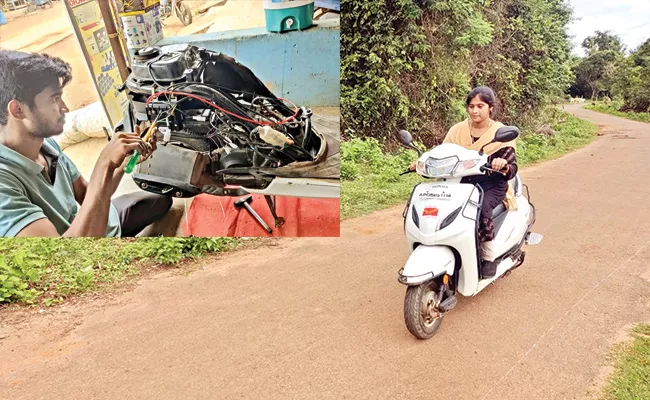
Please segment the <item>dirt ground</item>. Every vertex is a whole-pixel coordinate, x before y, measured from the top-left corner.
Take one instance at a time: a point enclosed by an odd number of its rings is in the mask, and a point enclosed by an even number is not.
[[[85,399],[261,398],[268,399],[583,399],[594,398],[608,371],[607,353],[634,323],[650,320],[649,299],[650,219],[647,153],[650,125],[616,118],[571,106],[567,109],[600,125],[603,135],[595,143],[563,158],[523,170],[522,176],[539,211],[535,230],[545,235],[543,244],[529,248],[526,263],[507,278],[497,282],[473,298],[461,298],[457,307],[447,315],[438,334],[429,341],[418,341],[408,334],[403,322],[404,287],[397,282],[397,271],[409,257],[402,231],[401,206],[342,223],[342,239],[288,239],[275,245],[202,260],[191,274],[164,273],[142,281],[130,292],[41,311],[0,313],[0,398],[12,400],[50,398]]]
[[[24,16],[24,10],[16,10],[6,14],[8,23],[0,26],[0,48],[30,52],[45,53],[60,57],[72,65],[73,78],[64,93],[64,100],[72,111],[99,100],[79,45],[74,34],[63,1],[58,1],[50,8],[40,9],[35,13]],[[178,18],[173,16],[164,21],[164,31],[165,37],[188,35],[199,33],[251,28],[264,26],[265,22],[262,0],[227,0],[193,1],[185,1],[193,11],[193,23],[185,28]]]

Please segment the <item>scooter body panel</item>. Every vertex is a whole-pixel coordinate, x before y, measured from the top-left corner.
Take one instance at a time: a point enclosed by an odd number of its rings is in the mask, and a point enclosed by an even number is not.
[[[455,182],[432,182],[418,185],[414,190],[406,217],[405,228],[409,251],[413,252],[421,247],[448,247],[451,254],[454,248],[460,258],[460,269],[458,279],[458,291],[464,295],[472,295],[476,289],[478,282],[478,273],[475,232],[476,226],[476,218],[480,193],[474,185]],[[418,255],[416,260],[427,264],[417,269],[422,272],[428,267],[434,275],[440,264],[446,264],[445,260],[439,261],[435,259],[427,260]],[[453,275],[453,266],[447,273]],[[455,212],[456,216],[449,222]],[[416,262],[409,259],[408,263]]]
[[[414,189],[405,219],[405,233],[411,256],[407,263],[411,274],[421,276],[437,276],[441,270],[450,275],[454,274],[453,266],[449,269],[447,259],[449,252],[459,261],[457,291],[464,296],[473,296],[513,266],[515,261],[508,257],[504,258],[497,269],[497,275],[490,279],[480,280],[476,234],[480,199],[480,190],[472,184],[461,184],[458,179],[439,182],[429,182],[418,185]],[[498,257],[520,245],[529,228],[530,208],[528,201],[521,192],[520,178],[515,189],[518,208],[514,211],[508,211],[495,237],[495,251]],[[420,247],[431,248],[447,248],[448,252],[443,253],[439,251],[428,253],[423,249],[415,255]]]

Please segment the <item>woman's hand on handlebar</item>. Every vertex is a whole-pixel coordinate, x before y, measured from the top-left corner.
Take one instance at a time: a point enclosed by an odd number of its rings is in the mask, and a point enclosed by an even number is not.
[[[417,160],[413,162],[412,162],[406,171],[403,172],[399,174],[400,176],[415,172]]]
[[[501,158],[496,158],[492,161],[491,165],[492,169],[499,171],[503,170],[507,165],[507,161],[505,159]]]
[[[489,163],[487,163],[479,168],[482,172],[486,172],[489,176],[493,173],[495,173],[503,176],[507,176],[507,170],[506,168],[506,172],[491,167],[493,166]]]

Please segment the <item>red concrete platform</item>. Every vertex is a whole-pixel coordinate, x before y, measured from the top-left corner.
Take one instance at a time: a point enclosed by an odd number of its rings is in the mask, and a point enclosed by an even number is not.
[[[209,237],[340,237],[340,199],[320,199],[285,197],[276,196],[276,214],[285,219],[285,224],[280,228],[275,228],[274,221],[264,196],[254,195],[250,205],[264,220],[273,230],[272,234],[267,233],[245,208],[238,209],[234,207],[235,197],[223,197],[204,194],[194,197],[187,213],[187,221],[183,225],[184,235],[189,235]]]

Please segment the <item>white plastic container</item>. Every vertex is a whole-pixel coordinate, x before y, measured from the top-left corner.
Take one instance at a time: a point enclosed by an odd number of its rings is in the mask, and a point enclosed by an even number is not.
[[[262,140],[274,146],[280,147],[284,147],[285,145],[289,145],[293,144],[293,141],[279,131],[275,130],[269,126],[264,126],[259,129],[259,135]]]

